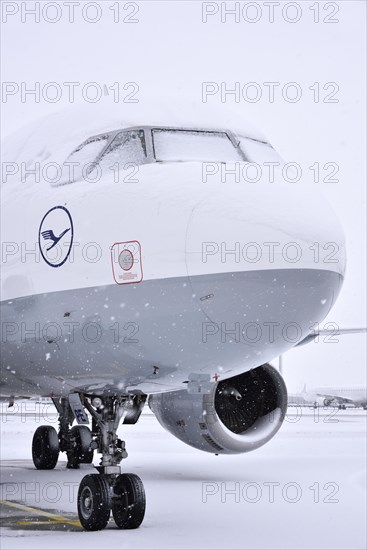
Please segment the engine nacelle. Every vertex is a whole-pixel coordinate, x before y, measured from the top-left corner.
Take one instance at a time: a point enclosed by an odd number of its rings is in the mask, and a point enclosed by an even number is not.
[[[266,363],[259,367],[213,385],[211,392],[207,394],[190,394],[186,390],[150,395],[149,405],[162,426],[179,439],[197,449],[217,454],[234,454],[247,452],[262,446],[272,438],[282,425],[287,407],[287,391],[284,381],[279,372]]]

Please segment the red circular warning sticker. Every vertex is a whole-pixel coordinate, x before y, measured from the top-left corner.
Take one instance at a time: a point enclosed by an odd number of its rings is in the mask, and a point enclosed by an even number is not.
[[[121,268],[125,271],[129,271],[133,266],[134,264],[134,258],[132,253],[129,249],[125,249],[120,252],[119,257],[119,264]]]
[[[119,284],[138,283],[142,281],[143,277],[141,254],[141,247],[139,241],[129,241],[125,242],[117,242],[112,245],[111,250],[111,256],[113,275],[116,283]]]

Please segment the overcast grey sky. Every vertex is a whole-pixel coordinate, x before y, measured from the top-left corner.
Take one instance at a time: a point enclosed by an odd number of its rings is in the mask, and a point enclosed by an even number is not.
[[[318,2],[318,13],[313,2],[294,2],[292,7],[285,9],[286,2],[270,6],[265,2],[252,2],[252,8],[234,15],[221,11],[221,4],[233,9],[235,2],[141,2],[100,2],[97,7],[82,1],[75,4],[74,23],[69,22],[70,10],[63,2],[40,13],[40,23],[26,11],[35,8],[35,2],[2,2],[2,81],[14,84],[14,94],[6,96],[2,106],[4,136],[28,122],[69,104],[69,94],[64,82],[81,82],[75,93],[76,100],[86,101],[79,90],[87,83],[94,82],[100,86],[135,82],[139,89],[139,101],[152,92],[201,100],[203,82],[212,82],[222,90],[234,88],[237,81],[244,92],[239,99],[229,95],[225,98],[229,108],[240,111],[267,136],[286,161],[298,162],[306,172],[316,161],[321,165],[321,180],[331,172],[322,168],[327,163],[337,163],[339,170],[334,183],[313,183],[310,170],[310,190],[321,188],[340,218],[346,232],[348,261],[346,280],[338,301],[328,318],[342,326],[366,326],[366,262],[365,81],[365,15],[366,5],[364,1]],[[352,385],[366,383],[366,337],[361,335],[346,336],[337,344],[310,344],[285,355],[285,377],[291,388],[316,385]],[[41,96],[48,82],[57,82],[62,91],[61,101],[53,103]],[[23,102],[20,90],[34,87],[36,82],[40,83],[41,95],[37,103],[29,94]],[[218,93],[207,98],[213,105],[222,103]],[[270,82],[274,83],[274,102],[269,99]],[[295,93],[302,93],[298,101],[292,101]],[[253,101],[254,93],[259,93],[258,101]],[[297,87],[286,86],[291,82],[297,83]],[[48,2],[40,2],[41,10]],[[247,88],[246,83],[257,83]],[[121,92],[126,95],[132,88]]]

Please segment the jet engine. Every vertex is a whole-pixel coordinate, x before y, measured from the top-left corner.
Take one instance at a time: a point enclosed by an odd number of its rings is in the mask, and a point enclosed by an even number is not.
[[[209,393],[189,393],[186,389],[172,392],[150,395],[149,406],[163,427],[182,441],[197,449],[217,454],[234,454],[247,452],[262,446],[274,436],[283,423],[287,406],[287,391],[284,381],[279,372],[269,365],[265,364],[254,369],[228,379],[212,384]]]

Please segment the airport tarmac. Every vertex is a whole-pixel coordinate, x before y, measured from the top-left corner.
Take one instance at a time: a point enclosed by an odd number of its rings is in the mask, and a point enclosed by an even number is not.
[[[138,530],[125,531],[117,529],[112,519],[105,531],[94,533],[82,532],[76,512],[76,497],[80,480],[85,474],[94,472],[90,465],[83,465],[80,470],[67,470],[64,455],[60,455],[59,463],[54,471],[36,471],[31,458],[31,443],[34,430],[41,424],[50,423],[57,428],[57,420],[51,405],[28,403],[8,409],[2,404],[0,420],[1,438],[0,450],[1,454],[1,549],[93,549],[103,547],[110,549],[226,548],[271,549],[365,549],[367,545],[366,534],[366,411],[354,409],[343,410],[290,407],[280,431],[270,443],[250,454],[231,456],[216,456],[200,452],[185,445],[163,430],[151,413],[146,409],[137,425],[119,428],[120,437],[126,440],[129,455],[122,465],[124,471],[137,473],[145,483],[147,502],[146,518]]]

